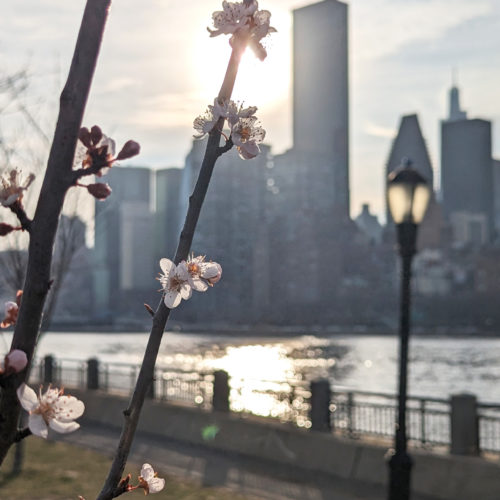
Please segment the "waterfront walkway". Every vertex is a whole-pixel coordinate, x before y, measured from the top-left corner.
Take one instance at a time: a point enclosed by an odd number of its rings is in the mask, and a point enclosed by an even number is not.
[[[280,465],[266,460],[259,460],[232,453],[218,451],[200,446],[178,442],[161,436],[142,433],[137,433],[130,459],[137,463],[150,462],[156,469],[169,475],[191,480],[201,485],[224,487],[241,494],[250,500],[386,500],[386,491],[380,486],[341,479],[335,479],[325,474],[307,472],[297,467]],[[57,436],[59,440],[111,454],[116,447],[119,437],[119,431],[115,428],[86,422],[77,433]],[[412,494],[412,500],[432,500],[432,498]]]

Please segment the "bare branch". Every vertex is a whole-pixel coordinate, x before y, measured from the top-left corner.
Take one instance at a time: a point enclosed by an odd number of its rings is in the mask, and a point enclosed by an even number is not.
[[[29,232],[31,231],[32,220],[28,218],[26,213],[22,205],[18,200],[16,202],[9,206],[10,210],[16,215],[23,229]]]
[[[31,362],[39,331],[43,309],[49,286],[53,247],[59,218],[66,193],[72,182],[72,168],[77,139],[93,76],[109,8],[112,0],[87,0],[74,54],[67,81],[60,98],[60,110],[45,176],[31,229],[27,274],[22,301],[11,347],[24,351]],[[27,369],[21,374],[15,375],[3,391],[0,401],[0,414],[2,418],[0,429],[0,463],[4,459],[15,438],[20,407],[16,393],[16,389],[26,376]]]

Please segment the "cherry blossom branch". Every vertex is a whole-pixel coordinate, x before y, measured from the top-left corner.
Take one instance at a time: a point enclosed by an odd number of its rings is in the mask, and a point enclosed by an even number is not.
[[[20,202],[16,202],[9,206],[10,210],[16,215],[21,225],[22,229],[23,229],[29,232],[31,231],[32,220],[28,217]]]
[[[98,174],[101,170],[107,166],[105,163],[99,164],[101,163],[95,162],[97,163],[92,164],[92,166],[88,168],[81,168],[74,171],[73,172],[73,184],[76,184],[78,180],[85,176]]]
[[[154,314],[152,327],[140,371],[133,394],[128,407],[123,413],[125,419],[116,453],[107,478],[96,500],[110,500],[122,494],[120,483],[123,474],[147,391],[154,380],[154,369],[161,341],[170,312],[162,298]],[[220,155],[232,148],[232,141],[230,137],[224,146],[220,147],[221,131],[225,119],[221,118],[215,127],[210,132],[204,158],[194,190],[189,199],[189,207],[174,259],[176,264],[188,258],[196,227],[216,161]],[[235,38],[231,55],[218,99],[222,101],[230,98],[232,93],[240,61],[249,38],[243,35]]]
[[[12,348],[24,351],[31,363],[40,327],[44,303],[49,289],[52,252],[59,218],[66,193],[73,182],[72,167],[78,135],[93,76],[111,0],[87,0],[79,33],[67,81],[60,98],[60,109],[45,176],[30,232],[29,257],[23,298],[12,342]],[[9,379],[0,399],[0,463],[3,461],[17,434],[17,424],[20,411],[16,390],[26,377],[27,369]]]

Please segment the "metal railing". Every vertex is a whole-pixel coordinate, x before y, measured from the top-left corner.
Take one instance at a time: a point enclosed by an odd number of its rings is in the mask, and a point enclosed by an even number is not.
[[[311,388],[308,381],[272,381],[260,379],[242,379],[232,378],[229,382],[229,406],[231,411],[248,413],[293,423],[300,427],[311,428]],[[397,395],[353,390],[334,386],[330,400],[330,425],[334,432],[353,438],[360,438],[366,436],[393,439],[397,408]],[[87,388],[92,376],[97,377],[99,389],[126,395],[131,394],[141,366],[133,364],[99,362],[95,364],[98,374],[89,374],[91,367],[89,361],[66,358],[51,359],[49,368],[46,360],[36,360],[31,372],[31,383],[48,383],[47,376],[51,376],[50,382],[58,386]],[[434,398],[409,396],[407,404],[408,432],[409,443],[414,446],[431,447],[451,445],[451,422],[452,410],[450,400]],[[188,371],[157,366],[155,370],[155,382],[149,397],[211,409],[214,396],[214,373]],[[500,453],[500,404],[477,403],[476,407],[478,439],[478,450],[486,452]]]
[[[392,438],[394,434],[397,408],[397,397],[393,394],[358,391],[336,388],[332,398],[331,413],[332,427],[342,433],[351,437],[358,437],[363,435]],[[407,402],[407,429],[409,442],[414,445],[427,446],[446,445],[450,443],[450,404],[448,400],[434,398],[408,397]],[[500,413],[498,416],[500,425]]]

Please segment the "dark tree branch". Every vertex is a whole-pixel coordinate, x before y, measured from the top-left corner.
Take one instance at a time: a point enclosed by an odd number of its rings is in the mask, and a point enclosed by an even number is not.
[[[14,440],[15,443],[17,443],[21,441],[32,434],[31,430],[27,427],[26,428],[18,430],[16,433]]]
[[[232,140],[232,136],[230,136],[229,139],[227,139],[225,144],[222,146],[218,147],[217,151],[217,155],[218,157],[227,152],[232,148],[234,144]]]
[[[73,171],[73,185],[76,185],[77,181],[81,178],[85,176],[94,175],[98,174],[102,169],[107,167],[110,168],[112,167],[110,165],[106,164],[95,163],[88,168],[81,168]]]
[[[110,500],[121,494],[118,486],[122,477],[146,394],[154,379],[154,369],[160,345],[170,311],[165,305],[162,297],[153,318],[153,323],[141,368],[131,400],[128,407],[124,412],[124,423],[119,443],[110,471],[97,500]],[[216,161],[220,154],[221,129],[225,119],[221,118],[209,135],[207,147],[200,171],[193,193],[190,198],[188,210],[174,260],[176,264],[188,258],[195,230]],[[230,98],[232,93],[240,61],[248,40],[246,37],[237,37],[233,44],[233,48],[224,80],[218,98],[222,100]]]
[[[12,212],[16,215],[23,229],[29,232],[31,231],[32,220],[28,218],[26,213],[22,205],[18,200],[9,207]]]
[[[29,258],[23,297],[15,330],[11,348],[23,350],[31,363],[40,327],[43,309],[48,290],[53,247],[59,218],[66,193],[73,181],[72,169],[77,139],[96,64],[111,0],[87,0],[85,9],[67,81],[60,98],[60,109],[45,176],[30,233]],[[16,436],[20,407],[15,390],[24,379],[28,369],[8,381],[8,385],[2,392],[0,403],[0,463],[3,461]]]

